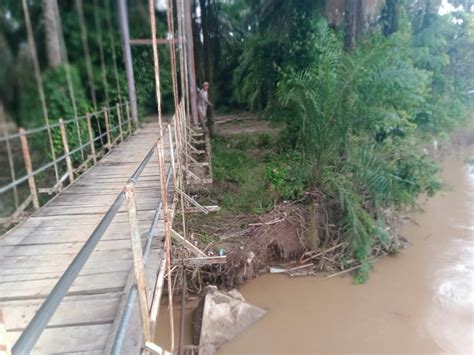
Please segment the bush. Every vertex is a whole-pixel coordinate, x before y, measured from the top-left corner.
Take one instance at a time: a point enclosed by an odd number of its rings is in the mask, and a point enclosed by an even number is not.
[[[267,176],[273,187],[284,200],[291,200],[300,197],[303,193],[308,181],[307,174],[304,164],[301,158],[301,154],[295,151],[290,151],[273,157],[267,166]]]

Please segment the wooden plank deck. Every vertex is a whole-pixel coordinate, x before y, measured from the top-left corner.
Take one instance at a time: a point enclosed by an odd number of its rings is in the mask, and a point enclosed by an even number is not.
[[[159,127],[155,124],[149,124],[117,147],[95,166],[23,223],[5,235],[0,241],[0,306],[3,310],[9,339],[12,345],[26,326],[77,253],[91,234],[157,138]],[[79,353],[96,354],[103,352],[111,335],[113,325],[120,313],[120,308],[132,270],[132,254],[126,205],[124,203],[46,328],[35,347],[33,353]],[[159,170],[156,152],[136,183],[136,197],[141,232],[144,239],[152,220],[160,198]],[[149,282],[153,283],[159,263],[163,226],[159,223],[150,256]],[[168,147],[166,134],[164,146]],[[137,327],[137,323],[130,326]]]

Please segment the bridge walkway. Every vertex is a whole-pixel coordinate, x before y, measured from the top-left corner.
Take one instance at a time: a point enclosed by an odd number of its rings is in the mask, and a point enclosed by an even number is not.
[[[102,219],[130,177],[156,141],[159,133],[157,124],[148,124],[120,145],[27,220],[6,234],[0,241],[0,307],[3,311],[5,323],[10,344],[14,343],[46,298],[58,280]],[[36,344],[33,353],[80,353],[94,354],[103,353],[113,339],[133,270],[130,234],[126,204],[124,203],[118,212]],[[156,212],[160,195],[159,169],[156,152],[146,166],[136,184],[136,198],[141,236],[145,239]],[[162,253],[163,225],[161,219],[157,225],[147,267],[148,280],[152,288]],[[169,153],[168,139],[165,139],[165,152]],[[167,167],[170,154],[165,154]]]

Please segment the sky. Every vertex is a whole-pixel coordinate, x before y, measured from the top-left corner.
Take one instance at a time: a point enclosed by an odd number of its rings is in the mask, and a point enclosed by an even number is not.
[[[440,7],[439,12],[440,15],[444,15],[454,11],[458,11],[463,9],[463,7],[461,6],[457,7],[457,8],[448,2],[448,0],[442,0],[442,3]],[[474,6],[474,5],[472,6],[473,8]]]

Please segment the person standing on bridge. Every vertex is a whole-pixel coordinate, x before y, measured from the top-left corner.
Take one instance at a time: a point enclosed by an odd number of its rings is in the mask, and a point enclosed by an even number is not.
[[[213,105],[208,99],[209,84],[208,82],[204,82],[202,86],[202,89],[198,90],[198,107],[199,119],[202,126],[204,127],[207,115],[207,110],[208,106],[213,107]]]

